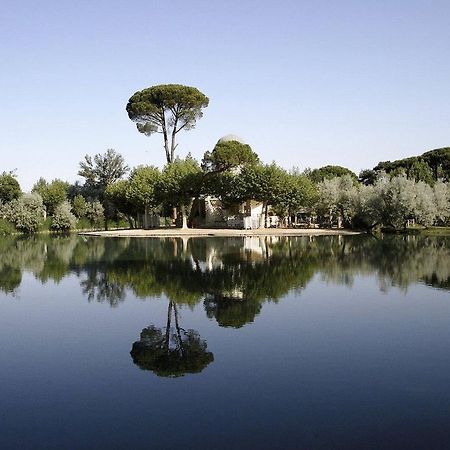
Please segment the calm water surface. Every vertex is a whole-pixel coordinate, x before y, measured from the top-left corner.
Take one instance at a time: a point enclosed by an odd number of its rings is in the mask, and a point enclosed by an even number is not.
[[[0,449],[182,448],[211,449],[419,448],[428,449],[450,448],[450,239],[388,236],[381,239],[366,236],[160,239],[105,239],[73,237],[0,238]]]

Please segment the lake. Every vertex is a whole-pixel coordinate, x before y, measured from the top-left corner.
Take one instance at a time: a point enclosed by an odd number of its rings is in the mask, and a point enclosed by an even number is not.
[[[6,237],[0,238],[0,449],[194,448],[199,449],[360,449],[401,448],[444,449],[450,446],[450,239],[445,237],[359,235],[355,236],[301,237],[166,238]]]

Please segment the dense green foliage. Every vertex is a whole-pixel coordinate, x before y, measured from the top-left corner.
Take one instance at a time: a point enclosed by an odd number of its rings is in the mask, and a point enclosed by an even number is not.
[[[26,233],[32,233],[36,231],[41,223],[43,222],[45,214],[45,208],[43,204],[42,197],[36,193],[31,194],[24,194],[20,197],[2,206],[1,213],[2,218],[5,219],[14,225],[17,230]]]
[[[187,225],[187,217],[189,214],[193,198],[198,196],[201,190],[202,176],[201,170],[196,160],[189,156],[184,159],[176,158],[172,163],[165,166],[162,172],[161,177],[157,185],[157,190],[160,202],[172,207],[179,207],[181,211],[182,226],[184,229]]]
[[[52,218],[52,222],[51,227],[54,231],[58,231],[60,232],[69,230],[75,228],[77,222],[77,218],[75,216],[72,212],[70,203],[66,200],[61,203],[56,207]]]
[[[47,214],[53,215],[56,207],[67,199],[67,195],[69,187],[69,183],[56,179],[49,183],[43,178],[40,178],[35,184],[32,189],[32,192],[38,193],[42,198]]]
[[[126,193],[126,200],[131,203],[137,211],[144,211],[158,206],[158,194],[157,190],[161,179],[161,173],[159,169],[153,166],[139,166],[133,170],[130,176]]]
[[[87,202],[85,198],[80,194],[78,194],[73,198],[72,203],[72,211],[75,216],[79,219],[85,216],[85,215],[87,211]]]
[[[356,181],[358,176],[349,169],[341,166],[328,165],[317,169],[309,170],[307,171],[307,175],[314,183],[318,183],[328,179],[331,179],[337,177],[341,177],[347,175]]]
[[[227,141],[223,141],[219,140],[219,141],[211,152],[205,152],[202,162],[202,169],[207,172],[221,172],[258,163],[259,159],[257,155],[248,144],[244,144],[235,140]]]
[[[85,213],[86,218],[90,221],[90,223],[94,225],[98,225],[102,223],[104,220],[105,215],[104,212],[104,208],[100,201],[96,200],[97,201],[92,202],[87,205],[86,214]]]
[[[381,162],[370,171],[363,171],[360,175],[360,180],[366,184],[371,184],[375,181],[376,175],[384,172],[392,176],[404,174],[410,179],[417,181],[422,181],[431,185],[440,179],[446,181],[450,181],[450,147],[446,147],[426,152],[419,156],[415,157],[410,157],[398,160]]]
[[[21,193],[21,189],[19,184],[15,176],[11,173],[3,172],[0,176],[0,202],[9,202],[16,199],[20,197]]]

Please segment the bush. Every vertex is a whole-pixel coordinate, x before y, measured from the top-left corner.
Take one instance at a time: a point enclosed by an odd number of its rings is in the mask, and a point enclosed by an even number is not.
[[[56,206],[52,220],[51,228],[55,231],[67,231],[71,229],[75,228],[77,220],[73,213],[71,211],[71,206],[68,201],[64,201]]]
[[[72,203],[72,211],[75,216],[79,219],[85,216],[85,215],[87,211],[87,203],[84,197],[80,194],[78,194],[73,198]]]
[[[12,234],[16,231],[14,226],[12,223],[5,219],[1,219],[0,217],[0,235],[8,235]]]
[[[17,230],[26,233],[32,233],[36,231],[41,223],[44,221],[45,209],[42,201],[42,197],[38,194],[23,194],[20,198],[9,203],[4,209],[4,218],[13,223]]]
[[[86,210],[86,216],[91,223],[92,224],[99,224],[103,222],[105,217],[104,214],[104,209],[102,205],[99,201],[93,201],[95,202],[88,203]]]
[[[41,222],[37,230],[39,232],[49,232],[51,229],[52,219],[51,217],[47,217],[43,222]]]

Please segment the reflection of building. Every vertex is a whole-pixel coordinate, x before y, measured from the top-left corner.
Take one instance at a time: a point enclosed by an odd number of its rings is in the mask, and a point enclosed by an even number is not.
[[[195,247],[191,247],[191,253],[192,267],[203,272],[210,272],[214,270],[223,268],[226,264],[225,260],[231,258],[235,261],[250,262],[255,262],[267,259],[271,256],[273,251],[271,247],[279,241],[279,236],[244,236],[238,237],[228,238],[227,252],[222,248],[218,249],[215,244],[217,243],[215,239],[208,239],[206,247],[202,252],[201,256],[197,254]]]

